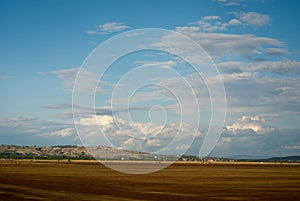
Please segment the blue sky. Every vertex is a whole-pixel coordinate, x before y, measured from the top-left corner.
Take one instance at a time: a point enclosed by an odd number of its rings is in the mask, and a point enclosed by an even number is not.
[[[0,90],[1,94],[0,127],[0,144],[39,145],[72,144],[80,144],[72,118],[72,91],[75,77],[81,65],[93,49],[106,40],[124,31],[145,28],[161,28],[179,32],[191,38],[204,48],[216,64],[223,80],[227,98],[227,113],[223,133],[213,154],[227,156],[239,154],[265,156],[300,154],[300,93],[299,88],[300,60],[298,19],[300,19],[300,1],[282,1],[278,0],[254,1],[239,0],[171,1],[10,1],[0,0]],[[109,70],[104,78],[105,84],[105,92],[99,92],[96,97],[99,114],[95,117],[83,118],[84,125],[90,125],[94,118],[100,121],[100,129],[114,136],[117,131],[112,122],[109,102],[110,96],[120,76],[138,66],[142,66],[150,68],[156,65],[165,65],[183,74],[191,80],[188,65],[172,55],[141,52],[119,60]],[[136,122],[130,124],[121,112],[115,121],[130,131],[134,130],[140,132],[144,129],[155,132],[159,131],[159,125],[155,128],[146,124],[149,105],[168,104],[167,113],[171,116],[169,123],[176,123],[178,119],[171,107],[176,102],[166,90],[164,93],[157,93],[160,98],[162,94],[170,99],[145,99],[137,104],[140,108],[131,111]],[[162,69],[156,78],[159,82],[180,91],[175,79]],[[210,110],[202,109],[202,126],[196,138],[201,140],[206,130]],[[161,136],[165,138],[171,137],[175,129],[169,124]],[[154,95],[157,89],[150,88],[140,90],[142,96]],[[155,108],[152,112],[155,120],[160,120],[161,114]],[[190,151],[195,155],[200,146],[195,142]],[[183,129],[186,133],[190,132],[190,127],[186,124]],[[147,144],[165,145],[157,140]],[[198,99],[204,108],[206,100]],[[137,147],[135,143],[124,147],[127,148]],[[152,151],[151,146],[145,150]],[[176,65],[169,61],[177,61]],[[194,115],[190,115],[191,122]],[[121,142],[119,147],[124,148]]]

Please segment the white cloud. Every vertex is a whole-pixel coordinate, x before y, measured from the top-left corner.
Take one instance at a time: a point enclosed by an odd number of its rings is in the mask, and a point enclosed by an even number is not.
[[[228,26],[242,25],[240,24],[242,24],[241,21],[240,21],[236,19],[232,19],[228,22]]]
[[[242,24],[239,20],[235,19],[231,19],[230,21],[226,22],[222,21],[221,17],[217,16],[205,16],[201,18],[201,20],[194,22],[188,24],[192,26],[190,28],[184,27],[178,27],[177,26],[176,31],[181,32],[192,31],[211,32],[215,32],[227,30],[228,27],[233,26],[241,25]],[[196,29],[198,28],[199,30]]]
[[[170,60],[166,61],[136,61],[135,63],[142,65],[139,67],[152,67],[167,68],[167,69],[170,68],[174,67],[178,65],[177,62]]]
[[[261,76],[256,73],[244,73],[225,74],[221,76],[225,77],[223,78],[226,90],[228,107],[228,116],[235,116],[235,113],[240,113],[242,112],[246,114],[251,113],[259,114],[264,113],[287,111],[293,112],[295,111],[299,111],[300,97],[300,89],[299,91],[300,84],[297,77],[291,78],[281,78]]]
[[[139,122],[129,122],[123,119],[106,115],[92,115],[92,116],[85,118],[80,118],[79,122],[77,122],[78,125],[91,126],[98,126],[105,132],[110,132],[107,130],[111,129],[115,131],[119,130],[123,131],[131,136],[138,138],[148,138],[149,136],[153,136],[157,133],[161,131],[163,128],[163,126],[149,123],[147,122],[143,123]]]
[[[287,145],[289,146],[284,146],[285,149],[292,150],[299,150],[300,152],[300,145]]]
[[[282,60],[284,61],[274,61],[276,62],[269,61],[254,63],[249,69],[245,69],[245,70],[249,70],[255,72],[263,71],[264,72],[270,72],[282,75],[287,74],[300,74],[300,62],[296,61],[286,60]]]
[[[278,113],[284,111],[294,112],[299,111],[300,99],[300,82],[298,81],[300,72],[300,63],[296,61],[282,60],[283,61],[248,62],[234,61],[218,63],[217,65],[220,70],[226,90],[227,97],[228,117],[235,118],[237,113],[246,115],[250,113],[254,115],[260,115],[266,113]],[[196,77],[190,75],[185,78],[194,90],[198,98],[201,110],[208,109],[211,107],[209,93],[204,83]],[[156,83],[171,89],[174,94],[179,94],[183,97],[182,102],[189,101],[194,98],[187,90],[188,88],[182,84],[182,80],[176,77],[156,79]],[[159,100],[159,98],[168,98],[168,93],[162,89],[155,91],[146,91],[137,96],[137,101],[154,100]],[[178,114],[182,112],[181,107],[175,103],[164,108]],[[186,103],[183,112],[186,114],[193,114],[196,112],[194,107],[190,107]],[[206,84],[210,85],[214,85],[215,81],[214,76],[207,80]],[[205,115],[204,119],[209,119],[209,116]]]
[[[217,65],[218,67],[221,71],[222,72],[226,74],[231,74],[229,75],[223,75],[225,79],[226,78],[231,77],[235,75],[242,75],[246,73],[252,73],[252,78],[257,78],[256,75],[259,74],[259,75],[265,77],[269,75],[263,75],[267,72],[268,73],[272,73],[280,75],[285,75],[289,74],[298,75],[300,74],[300,62],[286,59],[285,60],[279,61],[266,61],[250,63],[244,62],[226,62],[218,63]]]
[[[75,129],[73,128],[66,128],[61,130],[60,130],[47,133],[43,133],[39,135],[42,136],[53,136],[64,137],[68,137],[74,134],[75,133]]]
[[[11,127],[20,127],[24,126],[29,125],[36,121],[38,119],[32,118],[31,118],[19,116],[17,117],[1,118],[0,119],[0,126]]]
[[[110,125],[114,122],[112,116],[106,115],[93,115],[93,116],[85,118],[81,118],[79,122],[78,123],[82,125],[93,125],[106,126]]]
[[[85,33],[90,34],[109,34],[109,33],[122,31],[126,29],[130,28],[130,27],[122,23],[118,22],[108,22],[102,25],[98,25],[97,27],[97,30],[95,31],[88,31]]]
[[[239,19],[245,23],[250,26],[257,27],[263,26],[266,25],[271,25],[271,17],[267,15],[262,14],[254,12],[249,12],[245,13],[237,13],[235,14]]]
[[[261,14],[257,15],[247,13],[250,15],[238,15],[239,19],[232,19],[227,22],[223,22],[219,16],[207,16],[189,26],[181,27],[177,27],[176,30],[189,36],[197,42],[212,55],[214,59],[225,62],[216,64],[221,70],[227,93],[229,109],[229,115],[231,119],[235,119],[237,114],[242,116],[226,127],[225,136],[221,141],[221,145],[230,149],[233,144],[238,142],[240,151],[246,144],[249,150],[264,143],[268,146],[275,141],[279,131],[273,126],[267,124],[263,114],[270,112],[278,113],[282,111],[290,112],[299,111],[300,97],[300,84],[298,80],[299,69],[299,62],[287,60],[279,61],[274,61],[252,62],[252,60],[259,59],[264,59],[264,56],[275,55],[283,55],[289,53],[285,50],[282,42],[274,38],[260,37],[254,35],[244,34],[204,33],[202,31],[218,31],[225,30],[230,26],[242,25],[242,23],[253,26],[261,26],[267,24],[268,18]],[[136,123],[128,122],[123,119],[117,119],[118,122],[113,121],[111,116],[97,116],[79,120],[79,124],[87,126],[91,126],[95,125],[100,126],[101,131],[108,133],[109,137],[112,141],[116,142],[118,146],[127,149],[139,149],[142,151],[152,151],[159,147],[163,147],[170,141],[172,134],[176,133],[176,125],[170,125],[162,130],[161,134],[161,138],[157,139],[145,139],[140,141],[125,137],[115,123],[119,123],[125,131],[129,133],[129,136],[142,137],[146,138],[156,133],[161,131],[160,125],[156,125],[138,122]],[[156,80],[161,84],[167,86],[183,96],[187,101],[191,98],[190,94],[186,94],[186,88],[182,87],[181,80],[172,77]],[[186,51],[186,44],[182,43],[173,35],[169,35],[164,38],[156,45],[171,48],[175,48]],[[141,65],[148,66],[158,66],[168,68],[176,66],[176,62],[172,61],[157,61],[151,62],[142,60]],[[155,92],[143,93],[140,100],[144,99],[147,100],[152,97],[167,97],[163,91],[157,91]],[[204,87],[189,77],[188,81],[199,90],[199,95]],[[63,72],[53,72],[65,80],[71,72]],[[296,145],[291,144],[292,140],[287,142],[279,143],[280,145],[291,148]],[[205,100],[200,97],[198,102],[209,103],[207,96]],[[236,133],[235,138],[226,136],[229,132],[231,134]],[[183,136],[188,135],[189,129],[185,128]],[[207,83],[214,84],[213,76]],[[245,62],[244,58],[250,59],[250,62]],[[253,138],[252,134],[262,138]],[[183,144],[176,147],[187,147]],[[97,130],[94,130],[94,134],[97,135]],[[238,139],[236,136],[244,136]],[[292,138],[297,141],[297,138]],[[293,76],[289,77],[291,73]],[[188,108],[192,110],[195,108]]]
[[[277,156],[299,155],[299,129],[276,129],[270,130],[262,135],[253,131],[252,129],[247,129],[241,130],[236,134],[231,130],[226,130],[221,138],[212,155],[217,156],[236,156],[241,155],[252,156],[255,158],[265,158]]]
[[[45,121],[38,119],[34,118],[22,117],[12,117],[8,118],[0,118],[0,141],[4,144],[10,144],[31,145],[35,144],[45,146],[51,146],[59,144],[81,144],[78,140],[75,139],[75,128],[73,127],[73,123],[70,123],[58,121]]]
[[[79,70],[79,68],[72,68],[68,69],[64,69],[53,71],[48,72],[45,74],[53,74],[57,75],[61,80],[62,78],[63,84],[63,89],[67,91],[72,91],[74,86],[74,84],[77,74]]]
[[[266,48],[265,51],[266,54],[277,56],[278,55],[284,55],[288,53],[289,52],[284,49],[278,48]]]
[[[221,17],[217,16],[206,16],[202,17],[202,20],[206,21],[213,20],[221,20]]]
[[[221,72],[222,74],[226,74],[241,73],[244,71],[241,69],[245,66],[249,65],[248,64],[244,62],[236,61],[230,61],[226,62],[218,63],[216,64],[218,68]]]
[[[255,12],[239,13],[233,12],[236,18],[234,18],[228,21],[224,21],[220,16],[205,16],[201,18],[201,20],[187,24],[191,26],[180,27],[176,27],[176,31],[183,32],[189,31],[189,32],[193,31],[210,32],[218,32],[227,30],[229,27],[242,25],[246,25],[255,27],[259,27],[265,25],[270,25],[271,23],[271,18],[267,15],[260,14]]]
[[[183,124],[175,123],[162,125],[146,122],[131,122],[121,118],[114,117],[112,122],[112,116],[91,116],[87,118],[82,118],[76,123],[81,133],[81,138],[85,144],[90,146],[101,145],[109,146],[102,140],[104,135],[116,148],[147,152],[155,152],[167,146],[172,142],[173,145],[168,148],[178,153],[179,150],[175,148],[182,145],[187,146],[191,144],[195,136],[201,136],[201,131],[194,131],[195,127],[188,124]]]
[[[195,26],[184,26],[180,27],[176,27],[176,31],[183,33],[184,33],[199,32],[200,30],[200,28]]]
[[[80,84],[76,84],[76,91],[81,92],[90,92],[95,90],[95,83],[99,83],[98,84],[97,92],[105,93],[106,91],[102,89],[102,86],[110,87],[114,86],[113,85],[107,82],[100,80],[100,74],[92,72],[87,71],[83,69],[77,68],[72,68],[68,69],[64,69],[39,73],[43,75],[52,74],[57,75],[62,81],[62,86],[65,92],[72,92],[73,90],[76,79],[81,80]],[[80,74],[78,74],[79,72],[80,70]]]
[[[236,34],[214,33],[205,33],[201,32],[201,28],[176,27],[178,28],[175,30],[188,36],[204,48],[215,61],[219,59],[231,61],[238,58],[241,56],[251,60],[255,60],[264,59],[265,53],[270,48],[284,49],[284,44],[280,41],[272,38],[262,37],[258,37],[254,35],[246,34]],[[158,46],[171,49],[174,48],[179,51],[189,51],[189,46],[185,43],[180,42],[175,34],[170,34],[170,35],[163,37],[160,43],[157,43],[157,47]],[[211,29],[212,27],[208,26],[207,29]],[[187,53],[190,55],[192,53]]]
[[[220,147],[224,149],[224,148],[228,150],[229,148],[230,150],[230,144],[232,141],[232,137],[221,137],[219,140],[218,145],[217,143],[217,148],[221,148]]]
[[[211,0],[217,2],[221,5],[224,6],[240,6],[242,2],[246,1],[244,0]]]
[[[158,139],[151,139],[147,141],[147,145],[152,146],[157,146],[157,147],[161,146],[161,141]]]
[[[231,125],[225,127],[230,130],[231,130],[236,133],[237,133],[241,130],[251,130],[258,134],[264,134],[268,132],[276,130],[275,129],[275,128],[265,125],[265,123],[266,123],[264,118],[260,116],[244,116],[240,118],[235,122]]]

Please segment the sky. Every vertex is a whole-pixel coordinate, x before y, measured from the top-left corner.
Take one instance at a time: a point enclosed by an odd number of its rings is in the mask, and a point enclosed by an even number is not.
[[[169,153],[183,154],[186,150],[190,154],[198,154],[209,130],[213,115],[217,120],[211,126],[221,130],[211,155],[224,157],[242,155],[263,157],[295,155],[300,155],[300,60],[299,37],[300,1],[264,0],[251,1],[243,0],[227,0],[149,1],[141,0],[115,1],[89,1],[69,0],[33,1],[0,0],[0,90],[1,94],[0,127],[0,144],[33,145],[48,146],[65,144],[110,145],[102,142],[108,139],[116,148],[131,149],[139,151],[156,152],[172,143]],[[144,50],[121,56],[110,65],[103,74],[98,72],[103,68],[101,59],[95,60],[97,68],[90,64],[94,57],[101,57],[101,53],[108,56],[115,51],[131,46],[130,37],[137,39],[140,35],[150,36],[148,28],[162,29],[160,33],[152,33],[154,44],[147,43],[137,40],[133,41],[166,51]],[[199,77],[192,64],[201,66],[204,62],[203,74],[208,73],[206,78]],[[116,38],[129,31],[122,43],[115,43],[111,38]],[[201,51],[196,55],[192,45],[190,39],[201,46]],[[73,91],[76,76],[80,69],[77,85]],[[107,49],[100,45],[109,40]],[[73,110],[76,114],[74,120],[72,110],[72,96],[73,98]],[[214,103],[214,113],[212,115],[212,103]],[[135,29],[147,29],[139,32]],[[95,108],[82,106],[93,106],[94,101]],[[95,83],[98,83],[94,92]]]

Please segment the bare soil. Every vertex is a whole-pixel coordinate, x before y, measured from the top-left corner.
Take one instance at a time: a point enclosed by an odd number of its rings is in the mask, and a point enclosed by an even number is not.
[[[187,200],[300,200],[300,165],[293,164],[225,163],[202,164],[200,163],[177,163],[161,171],[149,174],[136,175],[132,175],[116,172],[98,163],[92,162],[72,162],[34,161],[36,162],[26,161],[0,160],[0,200],[11,201],[18,200],[119,200],[155,200],[166,201],[170,200],[174,201]]]

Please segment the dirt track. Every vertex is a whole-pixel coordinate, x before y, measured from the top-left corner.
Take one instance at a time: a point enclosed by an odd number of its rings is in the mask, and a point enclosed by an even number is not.
[[[182,200],[300,200],[300,165],[258,164],[204,164],[185,163],[172,165],[171,167],[155,173],[144,175],[131,175],[119,173],[111,170],[97,163],[79,162],[74,163],[40,162],[15,162],[0,161],[0,200],[165,200],[173,200],[177,201]]]

